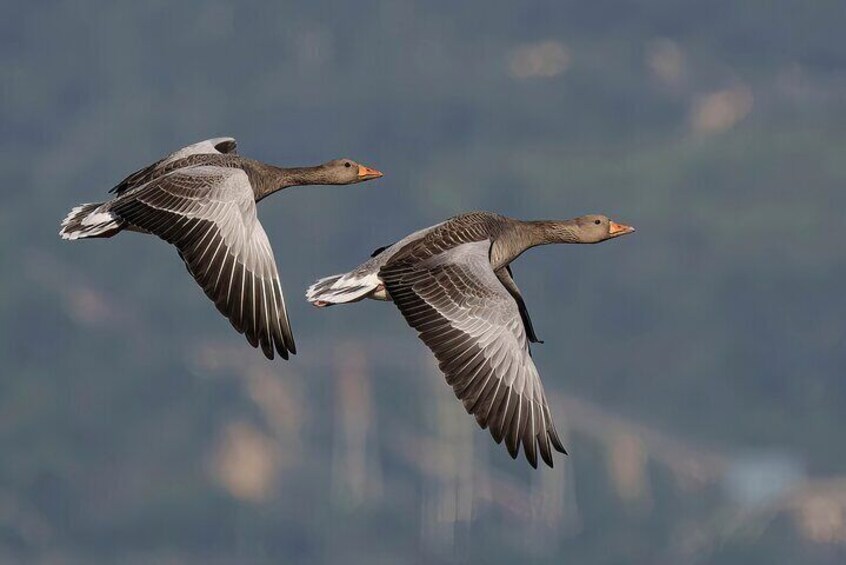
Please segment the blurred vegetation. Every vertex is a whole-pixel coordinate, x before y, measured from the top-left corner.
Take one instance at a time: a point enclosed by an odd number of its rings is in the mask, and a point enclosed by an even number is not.
[[[522,218],[560,218],[598,211],[638,227],[637,235],[600,246],[538,249],[513,265],[542,340],[534,355],[548,391],[601,406],[604,413],[670,435],[695,453],[717,451],[730,463],[736,454],[776,451],[799,463],[804,481],[846,475],[846,370],[843,229],[846,204],[846,15],[840,0],[752,2],[711,1],[469,2],[367,0],[352,6],[333,3],[56,1],[46,4],[17,2],[4,7],[1,56],[0,161],[6,184],[0,215],[0,354],[0,561],[57,563],[242,562],[473,562],[676,563],[836,563],[845,555],[841,530],[826,536],[780,510],[739,508],[720,479],[690,491],[679,482],[646,440],[647,503],[627,505],[607,473],[609,447],[558,407],[554,412],[573,449],[564,470],[529,472],[477,429],[430,367],[426,352],[390,305],[369,303],[317,312],[300,298],[315,277],[351,268],[377,247],[462,210],[487,209]],[[259,211],[279,261],[300,353],[293,361],[267,363],[216,313],[166,245],[137,235],[71,244],[57,239],[58,223],[71,206],[100,198],[127,173],[182,145],[217,135],[235,135],[244,155],[283,165],[310,164],[345,155],[385,171],[385,179],[350,188],[296,188],[263,202]],[[472,517],[429,520],[439,475],[424,472],[441,442],[472,447]],[[511,500],[554,491],[561,482],[564,517],[539,518],[537,500],[521,512]]]

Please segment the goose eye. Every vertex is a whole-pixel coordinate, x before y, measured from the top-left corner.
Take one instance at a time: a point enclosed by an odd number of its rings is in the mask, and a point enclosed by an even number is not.
[[[597,219],[594,223],[597,225],[601,224],[601,220]]]
[[[347,162],[345,162],[344,166],[347,168],[351,167],[351,163]]]

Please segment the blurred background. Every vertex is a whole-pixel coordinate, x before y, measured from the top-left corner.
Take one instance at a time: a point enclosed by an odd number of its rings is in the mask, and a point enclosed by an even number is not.
[[[60,1],[4,3],[0,37],[2,206],[0,210],[0,563],[482,563],[846,563],[846,310],[843,235],[846,204],[846,13],[842,0],[748,2],[659,0],[523,1],[366,0],[359,2]],[[534,250],[513,264],[541,340],[534,353],[570,456],[538,471],[511,457],[464,413],[424,348],[391,304],[371,302],[319,311],[306,304],[302,292],[315,278],[354,267],[374,249],[456,213],[481,208],[525,219],[565,218],[596,211],[637,227],[636,235],[597,246],[558,246]],[[174,249],[153,238],[125,233],[115,239],[69,243],[57,238],[59,223],[72,205],[99,200],[126,174],[183,145],[221,135],[236,136],[243,155],[290,167],[346,156],[386,172],[382,180],[349,187],[294,188],[263,202],[259,212],[277,256],[300,352],[291,362],[268,362],[228,325],[187,274]]]

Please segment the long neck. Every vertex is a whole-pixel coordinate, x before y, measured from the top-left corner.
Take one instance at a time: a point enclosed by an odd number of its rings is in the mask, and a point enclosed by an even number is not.
[[[541,245],[560,243],[579,243],[576,227],[575,223],[571,220],[558,221],[552,220],[533,221],[521,222],[522,229],[529,241],[529,247]]]
[[[493,247],[491,260],[495,270],[510,263],[527,250],[536,246],[557,243],[578,243],[578,239],[573,222],[569,221],[514,221],[510,229],[506,230],[497,238]]]
[[[283,168],[265,164],[261,164],[254,179],[256,202],[280,190],[293,186],[309,185],[332,184],[324,166]]]

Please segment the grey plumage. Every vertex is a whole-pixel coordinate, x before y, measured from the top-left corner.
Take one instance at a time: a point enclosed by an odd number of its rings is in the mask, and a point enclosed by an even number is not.
[[[433,352],[448,383],[468,411],[483,429],[487,428],[497,443],[504,441],[510,455],[516,459],[521,447],[530,465],[537,467],[538,455],[548,466],[553,466],[552,450],[566,453],[555,427],[539,375],[531,357],[530,342],[538,342],[524,301],[513,279],[509,264],[528,248],[547,243],[594,243],[633,231],[602,216],[586,216],[563,222],[523,222],[488,212],[471,212],[415,233],[388,247],[349,273],[321,279],[307,291],[308,300],[319,306],[354,301],[369,297],[393,300],[408,323]]]
[[[110,191],[116,195],[111,201],[74,208],[62,224],[60,235],[66,239],[110,237],[124,230],[154,234],[176,247],[189,272],[220,311],[239,333],[244,333],[250,344],[261,348],[265,356],[272,360],[275,351],[286,360],[296,349],[275,260],[268,238],[256,215],[256,202],[287,186],[310,184],[351,184],[378,177],[382,174],[345,158],[314,167],[284,169],[236,155],[236,141],[231,138],[214,138],[183,148],[150,165],[131,174]]]
[[[252,346],[259,346],[268,358],[273,359],[275,349],[284,358],[296,350],[275,261],[267,236],[257,218],[254,196],[246,172],[240,168],[228,168],[217,165],[202,165],[171,173],[157,182],[149,183],[133,191],[130,197],[117,198],[109,209],[127,223],[154,234],[176,246],[188,270],[222,314],[226,316],[238,332],[244,333]]]

